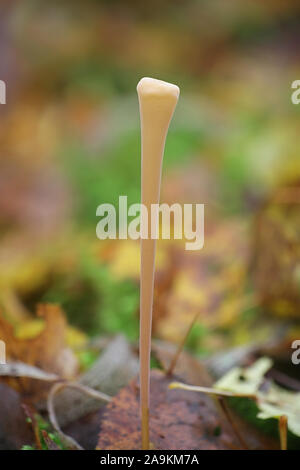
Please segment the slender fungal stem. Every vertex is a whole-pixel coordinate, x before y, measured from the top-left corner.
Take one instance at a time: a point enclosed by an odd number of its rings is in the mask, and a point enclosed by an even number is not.
[[[151,211],[152,205],[159,203],[161,172],[165,141],[169,126],[179,95],[179,88],[175,85],[151,78],[144,78],[137,84],[137,89],[139,101],[141,125],[142,164],[141,179],[142,193],[141,202],[146,211],[141,210],[141,272],[140,295],[140,398],[142,433],[142,449],[149,450],[149,401],[150,367],[151,337],[155,262],[156,238],[150,229],[156,224],[156,229],[158,226],[157,211],[154,215],[156,221],[152,220],[153,215]]]

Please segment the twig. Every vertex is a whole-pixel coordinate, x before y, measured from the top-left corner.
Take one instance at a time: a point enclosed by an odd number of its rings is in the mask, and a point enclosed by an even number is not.
[[[194,386],[186,384],[179,382],[173,382],[169,384],[169,388],[172,389],[180,389],[189,391],[193,391],[203,393],[220,396],[229,397],[250,398],[256,400],[256,395],[252,394],[248,394],[236,393],[219,389],[199,386]]]
[[[179,357],[183,350],[185,344],[194,326],[197,321],[200,314],[200,311],[198,311],[193,318],[184,336],[180,342],[176,351],[174,355],[166,372],[167,375],[172,375],[178,361]],[[257,300],[253,294],[251,294],[243,297],[243,310],[247,310],[253,308],[257,305]]]
[[[42,451],[42,446],[40,438],[39,429],[38,425],[33,408],[29,405],[24,403],[25,404],[22,404],[23,409],[32,427],[35,439],[37,449]]]
[[[51,438],[48,433],[44,430],[42,430],[43,440],[44,438],[45,443],[47,446],[48,450],[61,450],[61,449]]]
[[[244,449],[249,450],[249,448],[246,442],[240,432],[234,421],[229,407],[228,406],[224,397],[218,397],[218,402],[225,415],[233,430],[240,443]]]
[[[201,312],[197,312],[189,326],[189,327],[180,343],[179,344],[177,349],[174,355],[166,372],[167,375],[172,375],[178,361],[179,357],[183,350],[185,344],[189,335],[197,320],[200,313]]]
[[[281,417],[280,415],[278,426],[279,424],[279,426],[280,446],[281,450],[287,450],[287,429],[288,419],[286,415],[282,415]]]

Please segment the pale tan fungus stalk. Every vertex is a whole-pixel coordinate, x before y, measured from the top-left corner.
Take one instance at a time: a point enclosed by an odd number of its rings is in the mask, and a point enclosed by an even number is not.
[[[141,125],[142,164],[141,179],[141,202],[147,209],[147,214],[141,212],[141,272],[140,295],[140,399],[142,434],[142,448],[145,450],[149,449],[149,401],[150,367],[151,337],[155,261],[156,241],[151,235],[150,229],[151,225],[151,205],[159,203],[162,164],[165,142],[169,126],[179,95],[179,88],[175,85],[151,78],[142,78],[137,86],[137,90],[139,101]]]

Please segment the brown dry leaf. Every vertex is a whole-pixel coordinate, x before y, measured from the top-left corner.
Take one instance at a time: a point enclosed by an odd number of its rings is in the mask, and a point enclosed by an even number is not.
[[[83,449],[88,450],[94,450],[96,447],[98,438],[99,426],[103,412],[103,408],[100,408],[99,410],[89,413],[82,417],[74,421],[63,428],[63,432],[71,437],[82,446]]]
[[[156,370],[151,372],[151,399],[150,422],[150,439],[155,449],[178,449],[208,449],[212,450],[223,449],[242,449],[228,422],[220,415],[214,402],[211,398],[205,395],[199,397],[196,393],[181,390],[175,393],[167,388],[171,380],[161,372]],[[129,386],[123,389],[106,408],[100,427],[100,434],[97,448],[103,450],[120,450],[131,449],[136,450],[141,448],[141,440],[139,410],[139,388],[137,382],[133,381]]]
[[[213,381],[205,366],[198,360],[190,354],[183,350],[180,354],[178,358],[173,371],[174,375],[191,384],[196,385],[201,385],[206,387],[210,387],[213,385]],[[164,370],[167,371],[177,351],[178,347],[171,343],[155,340],[152,344],[152,352],[160,363]]]
[[[21,405],[20,395],[16,391],[4,384],[0,382],[0,394],[1,398],[0,403],[0,450],[18,450],[24,445],[31,445],[34,440],[34,436],[32,430],[26,422],[25,415]]]
[[[113,397],[123,387],[129,383],[138,372],[138,359],[132,350],[130,345],[123,335],[118,335],[110,342],[92,367],[79,378],[78,383],[84,386],[106,394]],[[82,393],[82,391],[70,388],[65,388],[58,393],[55,398],[55,409],[60,426],[63,427],[84,416],[99,409],[101,405],[99,400]]]
[[[212,387],[214,382],[204,364],[199,360],[185,351],[182,351],[177,360],[174,372],[175,376],[193,385],[199,385],[205,387]],[[223,413],[227,409],[226,418],[228,418],[228,412],[229,414],[229,419],[235,423],[234,431],[236,435],[236,428],[238,431],[238,435],[243,437],[243,441],[246,442],[247,448],[256,449],[276,449],[279,447],[279,443],[275,440],[267,436],[250,424],[244,421],[237,413],[232,410],[229,410],[227,405],[223,403],[222,410],[219,410]],[[165,370],[167,370],[177,349],[177,348],[174,344],[155,340],[152,345],[152,351]],[[252,350],[248,350],[248,354],[250,357]]]
[[[29,339],[22,339],[15,337],[13,326],[0,316],[0,337],[6,344],[7,359],[11,361],[20,361],[57,375],[61,378],[72,379],[77,371],[77,361],[72,351],[66,347],[66,329],[67,325],[65,317],[61,309],[57,305],[43,304],[38,307],[37,314],[45,319],[45,328],[36,336]],[[41,381],[33,380],[29,378],[13,378],[4,379],[12,386],[18,390],[28,398],[32,399],[43,396],[50,386]]]
[[[82,446],[71,437],[63,432],[57,419],[57,416],[55,408],[55,397],[57,393],[61,390],[66,388],[70,388],[79,390],[87,396],[91,397],[98,400],[100,402],[110,402],[111,398],[107,395],[103,393],[82,385],[77,382],[71,382],[67,383],[58,383],[53,386],[50,391],[48,396],[47,403],[47,408],[50,422],[52,426],[58,435],[60,439],[64,446],[68,449],[83,450]]]
[[[8,362],[5,364],[0,364],[0,376],[7,377],[26,377],[40,380],[50,382],[58,381],[59,377],[55,374],[46,372],[36,367],[20,362]]]

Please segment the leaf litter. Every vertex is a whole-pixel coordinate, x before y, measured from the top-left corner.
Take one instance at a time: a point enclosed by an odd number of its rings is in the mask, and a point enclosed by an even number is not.
[[[228,419],[228,413],[224,413],[224,407],[220,406],[218,400],[204,394],[199,398],[198,392],[188,392],[183,390],[173,391],[168,388],[174,379],[183,379],[195,384],[201,383],[206,387],[213,387],[213,381],[203,364],[184,350],[179,357],[174,370],[174,376],[168,376],[160,371],[153,370],[151,377],[151,389],[150,428],[151,441],[155,448],[162,449],[182,449],[231,448],[274,449],[278,448],[278,441],[265,435],[240,417],[234,411],[230,411],[230,419]],[[135,379],[128,387],[123,388],[117,396],[105,408],[101,415],[100,431],[98,445],[100,449],[140,449],[139,412],[138,394],[139,386]],[[156,340],[153,344],[153,352],[163,366],[167,370],[176,349],[175,345]],[[232,420],[247,444],[242,443],[232,424]]]
[[[235,368],[230,371],[214,385],[219,390],[230,391],[236,393],[248,393],[255,394],[257,407],[259,411],[257,417],[264,420],[272,418],[279,419],[283,415],[287,417],[287,425],[289,430],[297,436],[300,436],[300,393],[284,389],[272,381],[265,379],[265,374],[272,366],[272,360],[265,357],[258,360],[248,368]]]

